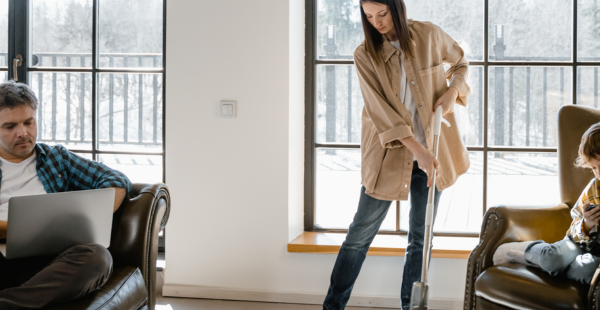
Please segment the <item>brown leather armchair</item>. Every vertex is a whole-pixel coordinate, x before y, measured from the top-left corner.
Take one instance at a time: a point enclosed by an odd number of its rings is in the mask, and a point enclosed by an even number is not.
[[[600,282],[597,269],[590,285],[584,285],[560,276],[552,277],[540,269],[511,263],[494,266],[492,260],[494,252],[500,244],[511,242],[543,239],[547,242],[554,242],[563,239],[571,221],[570,210],[587,184],[593,177],[591,170],[574,167],[581,136],[589,126],[600,121],[600,110],[579,106],[570,105],[560,108],[558,119],[558,151],[560,194],[562,203],[552,207],[499,206],[490,208],[484,217],[480,235],[480,243],[472,252],[468,261],[465,292],[464,309],[600,309],[600,300],[598,296]]]
[[[103,287],[80,299],[53,307],[47,308],[47,310],[69,310],[73,309],[106,310],[118,309],[123,310],[136,309],[153,310],[155,306],[156,296],[156,264],[158,248],[158,234],[165,226],[169,217],[170,205],[170,198],[168,189],[165,184],[160,183],[156,184],[134,184],[127,198],[114,215],[111,242],[109,249],[113,257],[113,274]]]

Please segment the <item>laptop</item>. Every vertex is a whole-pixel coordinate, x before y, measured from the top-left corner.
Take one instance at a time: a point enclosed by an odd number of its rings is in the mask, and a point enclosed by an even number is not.
[[[13,197],[9,199],[8,212],[8,222],[6,244],[0,244],[0,251],[6,259],[11,259],[58,254],[71,247],[84,244],[95,243],[108,247],[110,243],[115,192],[113,188],[66,192],[27,196]]]

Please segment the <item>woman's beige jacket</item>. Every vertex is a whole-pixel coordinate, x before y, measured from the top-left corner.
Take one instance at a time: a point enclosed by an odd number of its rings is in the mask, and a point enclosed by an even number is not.
[[[362,155],[362,183],[368,195],[381,200],[407,200],[410,187],[413,162],[413,154],[399,140],[413,135],[411,115],[399,98],[401,71],[399,57],[400,52],[384,37],[384,41],[379,53],[380,60],[378,65],[367,52],[364,41],[355,51],[354,57],[365,105],[363,110],[361,147]],[[448,83],[460,91],[456,103],[465,106],[471,91],[466,82],[468,71],[468,64],[463,51],[455,41],[439,27],[429,22],[410,21],[414,42],[413,51],[416,58],[403,58],[403,63],[409,85],[425,132],[428,149],[433,152],[433,107],[438,98],[448,90]],[[449,112],[444,118],[450,122],[451,127],[442,126],[442,133],[440,139],[438,160],[440,164],[440,173],[435,186],[440,190],[446,189],[455,183],[458,177],[469,169],[469,159],[467,151],[460,138],[454,114]],[[446,72],[444,70],[444,62],[452,67]]]

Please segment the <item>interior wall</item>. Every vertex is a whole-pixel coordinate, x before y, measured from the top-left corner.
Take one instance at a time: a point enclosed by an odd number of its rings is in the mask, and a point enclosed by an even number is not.
[[[302,231],[303,197],[302,193],[304,74],[303,68],[304,0],[255,0],[179,1],[167,1],[166,136],[166,179],[172,195],[172,209],[166,236],[166,254],[165,287],[191,287],[270,292],[325,295],[336,255],[290,253],[286,251],[287,242]],[[403,261],[403,257],[368,257],[354,289],[354,296],[398,298]],[[430,273],[431,299],[462,299],[466,268],[466,259],[432,259]],[[237,100],[237,118],[222,118],[218,115],[219,100]]]
[[[301,234],[304,228],[304,206],[303,202],[304,186],[304,113],[305,69],[304,65],[305,53],[305,25],[304,0],[289,0],[289,71],[288,75],[289,79],[289,122],[288,126],[289,134],[289,151],[288,155],[289,159],[288,196],[289,227],[288,228],[289,232],[288,236],[290,241],[300,234]]]

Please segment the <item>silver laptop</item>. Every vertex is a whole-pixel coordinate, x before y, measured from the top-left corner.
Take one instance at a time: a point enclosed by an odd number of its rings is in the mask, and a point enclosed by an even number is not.
[[[115,192],[113,188],[55,193],[40,195],[13,197],[9,199],[8,212],[8,222],[6,244],[0,244],[0,252],[8,259],[57,254],[73,246],[92,243],[98,243],[108,248],[110,242]]]

